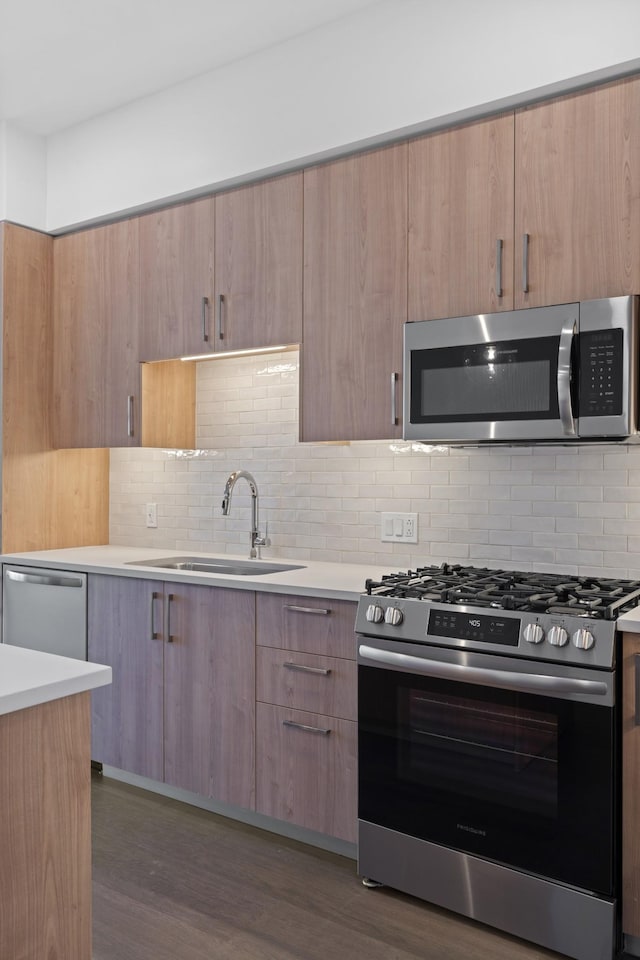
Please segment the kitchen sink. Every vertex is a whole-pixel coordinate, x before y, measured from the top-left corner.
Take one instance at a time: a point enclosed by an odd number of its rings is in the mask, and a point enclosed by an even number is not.
[[[191,557],[187,556],[137,561],[129,561],[127,565],[160,567],[161,569],[247,576],[263,575],[299,569],[303,569],[303,565],[287,564],[263,560],[253,559],[241,560],[235,559]]]

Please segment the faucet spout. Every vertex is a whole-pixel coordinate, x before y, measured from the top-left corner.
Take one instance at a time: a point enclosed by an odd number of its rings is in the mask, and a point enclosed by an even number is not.
[[[231,473],[226,482],[223,494],[222,505],[223,516],[229,516],[232,495],[236,482],[242,478],[246,480],[249,486],[251,494],[251,518],[250,547],[249,558],[260,558],[260,547],[266,543],[266,539],[261,534],[258,527],[259,507],[259,497],[257,483],[252,474],[244,470],[238,470]]]

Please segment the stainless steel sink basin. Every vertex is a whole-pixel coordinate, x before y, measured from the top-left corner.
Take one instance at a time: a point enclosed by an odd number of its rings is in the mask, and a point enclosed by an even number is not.
[[[159,567],[163,569],[196,572],[214,573],[232,575],[251,576],[264,575],[298,569],[302,569],[304,565],[286,564],[263,560],[243,560],[220,558],[211,558],[191,557],[187,556],[137,561],[129,561],[127,565]]]

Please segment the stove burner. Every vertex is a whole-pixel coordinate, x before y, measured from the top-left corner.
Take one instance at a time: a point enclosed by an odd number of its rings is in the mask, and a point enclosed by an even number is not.
[[[440,603],[588,617],[592,619],[615,620],[623,613],[637,606],[640,601],[640,581],[632,581],[584,576],[566,576],[536,572],[508,571],[444,564],[440,566],[427,566],[383,576],[381,581],[367,580],[365,588],[368,595],[424,600]]]

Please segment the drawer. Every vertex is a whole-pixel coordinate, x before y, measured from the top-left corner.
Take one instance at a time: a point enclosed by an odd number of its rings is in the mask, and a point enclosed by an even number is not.
[[[357,720],[357,667],[355,661],[328,657],[268,647],[257,647],[257,700],[264,702],[350,720]]]
[[[356,842],[357,814],[357,723],[261,703],[257,703],[256,778],[256,799],[258,812],[331,836],[351,842]]]
[[[258,645],[274,647],[355,660],[356,656],[356,642],[354,630],[357,602],[313,597],[303,597],[257,592],[256,597],[256,635]]]

